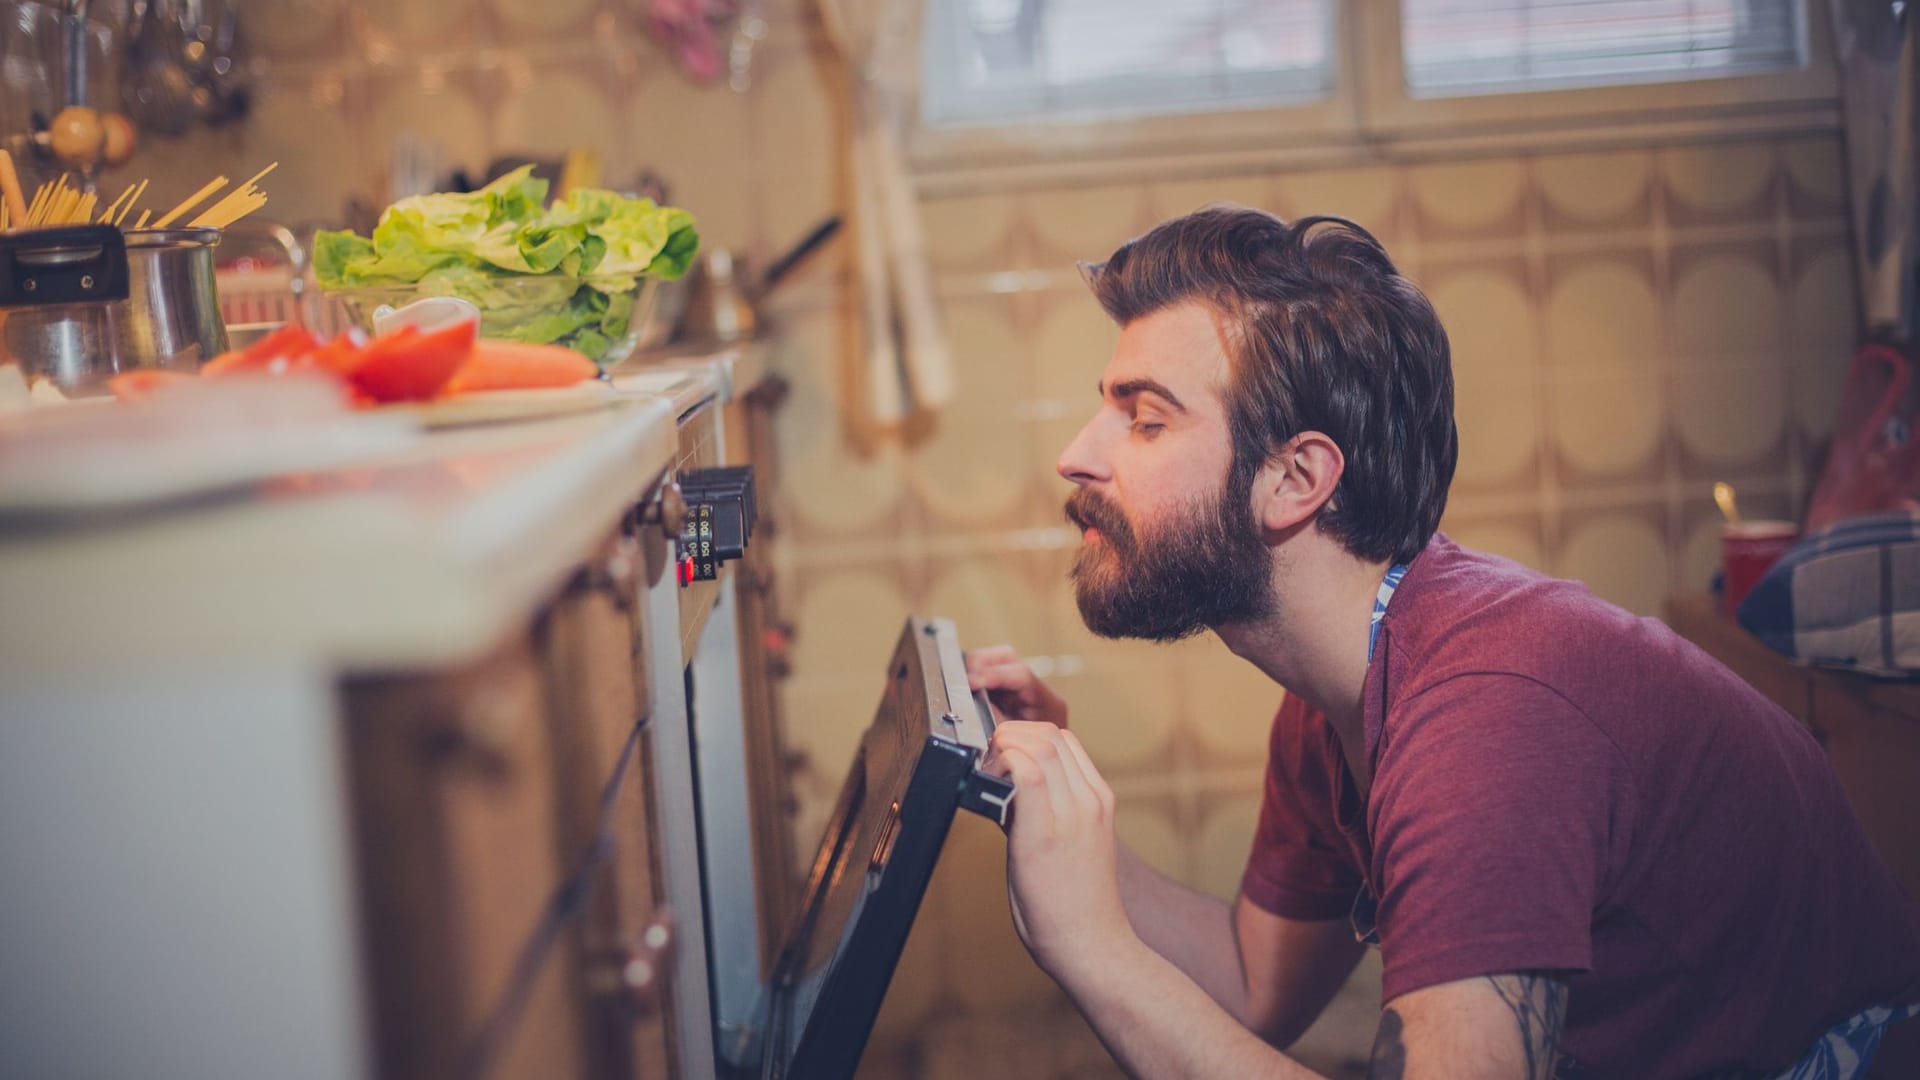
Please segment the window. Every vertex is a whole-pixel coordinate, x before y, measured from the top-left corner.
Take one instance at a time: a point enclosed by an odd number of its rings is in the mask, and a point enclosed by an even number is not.
[[[1401,33],[1407,89],[1416,96],[1604,85],[1787,70],[1801,65],[1800,3],[1788,0],[1401,0]]]
[[[1436,98],[1777,73],[1802,68],[1808,55],[1806,0],[926,0],[921,115],[931,125],[1007,124],[1023,121],[1300,105],[1334,96],[1341,68],[1358,64],[1359,41],[1361,21],[1397,23],[1386,61],[1399,93],[1412,98]],[[1343,28],[1341,5],[1366,12]]]
[[[1309,101],[1326,96],[1332,89],[1332,0],[932,0],[923,41],[923,114],[934,124],[1000,123],[1031,118],[1211,110]]]
[[[965,184],[993,176],[1061,174],[1178,157],[1186,166],[1243,169],[1297,161],[1368,160],[1386,152],[1426,153],[1467,144],[1513,146],[1691,136],[1698,132],[1833,131],[1838,127],[1838,89],[1824,0],[924,0],[919,122],[910,149],[921,182]]]

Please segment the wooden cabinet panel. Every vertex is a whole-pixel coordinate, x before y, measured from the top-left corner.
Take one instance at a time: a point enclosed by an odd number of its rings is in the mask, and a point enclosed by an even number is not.
[[[1851,687],[1830,678],[1813,680],[1811,722],[1867,835],[1909,895],[1920,896],[1920,783],[1920,703],[1909,704],[1909,712],[1899,712],[1876,698],[1870,685]]]
[[[674,470],[676,475],[719,466],[725,461],[719,408],[705,407],[695,414],[682,418]],[[705,581],[692,581],[682,587],[680,595],[680,630],[681,656],[692,659],[707,620],[719,598],[720,579]],[[732,573],[732,568],[723,563],[720,570],[722,579]]]
[[[592,561],[554,606],[540,633],[542,666],[553,723],[561,802],[560,825],[563,849],[577,853],[589,873],[584,911],[569,942],[579,958],[591,1075],[609,1077],[670,1076],[672,1026],[664,993],[641,1007],[626,990],[624,969],[648,924],[659,915],[662,903],[650,826],[652,820],[650,740],[646,725],[645,658],[636,630],[634,587],[640,553],[617,539]]]
[[[759,518],[756,533],[737,571],[736,588],[745,745],[753,842],[763,971],[772,972],[781,942],[796,920],[803,883],[793,844],[792,825],[795,803],[792,791],[793,760],[785,745],[777,682],[786,676],[792,626],[782,617],[771,546],[778,534],[778,509],[775,499],[778,471],[772,425],[774,413],[786,397],[785,382],[774,377],[728,405],[724,421],[731,461],[752,461]]]
[[[523,639],[468,669],[430,677],[365,680],[346,687],[346,717],[365,937],[379,1067],[384,1076],[412,1078],[474,1074],[477,1056],[489,1063],[485,1075],[575,1075],[579,1037],[565,993],[572,956],[524,957],[562,875],[554,828],[554,775],[545,704],[530,646]]]

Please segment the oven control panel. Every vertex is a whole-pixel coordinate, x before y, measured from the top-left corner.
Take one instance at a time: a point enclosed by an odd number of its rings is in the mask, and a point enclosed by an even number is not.
[[[686,505],[686,515],[676,545],[676,571],[682,587],[697,581],[718,580],[722,562],[743,557],[757,513],[751,465],[690,470],[677,477]]]

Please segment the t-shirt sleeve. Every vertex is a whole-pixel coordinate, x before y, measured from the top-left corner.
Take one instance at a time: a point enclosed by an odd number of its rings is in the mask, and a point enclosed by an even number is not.
[[[1591,965],[1591,929],[1619,849],[1632,831],[1632,777],[1617,747],[1570,702],[1546,686],[1520,676],[1490,674],[1455,677],[1397,706],[1376,764],[1376,785],[1369,805],[1383,970],[1383,1001],[1428,986],[1481,975],[1524,970],[1586,971]]]
[[[1290,694],[1278,711],[1272,727],[1265,783],[1253,847],[1242,881],[1242,895],[1260,909],[1285,918],[1313,921],[1347,917],[1361,880],[1359,869],[1337,835],[1336,786],[1327,755],[1323,718]]]

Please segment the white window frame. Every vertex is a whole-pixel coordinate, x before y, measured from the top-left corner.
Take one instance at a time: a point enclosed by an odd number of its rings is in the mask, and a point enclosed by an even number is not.
[[[1838,87],[1826,0],[1798,0],[1798,15],[1806,31],[1804,64],[1792,71],[1626,83],[1595,87],[1484,92],[1418,98],[1407,89],[1401,59],[1400,0],[1340,0],[1334,6],[1332,89],[1324,99],[1298,105],[1224,109],[1199,113],[1016,119],[1005,126],[928,126],[917,121],[909,133],[909,153],[921,190],[933,195],[1055,179],[1166,177],[1171,171],[1204,176],[1249,169],[1460,154],[1482,149],[1525,150],[1746,135],[1831,133],[1839,130]]]
[[[1359,72],[1344,60],[1343,46],[1358,28],[1352,0],[1334,0],[1331,48],[1335,63],[1332,84],[1326,96],[1296,104],[1232,107],[1193,112],[1140,113],[1121,116],[1065,113],[1044,118],[1021,117],[1006,125],[972,124],[932,127],[919,122],[919,108],[912,109],[916,126],[911,132],[910,153],[916,166],[983,165],[1012,161],[1070,161],[1131,155],[1141,151],[1168,156],[1198,149],[1217,149],[1256,138],[1291,146],[1336,140],[1352,128],[1354,103],[1359,99]],[[928,33],[957,32],[957,28],[931,21],[925,26]]]

